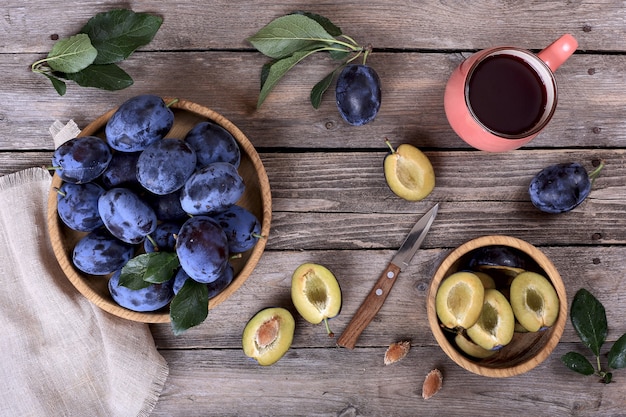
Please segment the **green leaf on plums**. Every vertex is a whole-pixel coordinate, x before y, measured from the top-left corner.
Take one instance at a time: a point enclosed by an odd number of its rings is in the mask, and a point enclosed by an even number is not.
[[[610,350],[608,354],[608,363],[611,368],[615,369],[622,368],[626,367],[626,332],[614,343]]]
[[[570,314],[572,324],[584,345],[588,347],[596,356],[600,356],[600,350],[606,339],[608,328],[605,310],[603,306],[590,292],[585,289],[580,289],[576,294],[572,302]]]
[[[92,64],[97,56],[98,52],[92,44],[88,35],[84,34],[78,34],[66,39],[61,39],[54,44],[45,61],[52,70],[65,73],[74,73],[82,70]]]
[[[146,253],[138,255],[128,261],[122,269],[119,280],[119,285],[132,289],[139,289],[144,288],[152,284],[165,282],[172,278],[176,270],[180,265],[177,254],[169,252],[154,252],[152,253]]]
[[[85,26],[81,29],[81,33],[87,34],[98,53],[93,64],[107,64],[119,62],[129,57],[136,49],[149,43],[153,38],[162,24],[163,18],[145,13],[137,13],[127,9],[116,9],[110,11],[99,13],[92,17]]]
[[[340,28],[323,16],[313,13],[302,11],[298,11],[291,14],[285,15],[275,19],[261,29],[255,34],[247,39],[258,51],[271,58],[271,62],[264,64],[261,70],[261,85],[257,108],[264,102],[268,94],[284,75],[297,64],[305,58],[317,52],[328,52],[332,59],[343,61],[342,65],[352,61],[364,52],[366,57],[372,48],[364,48],[351,38],[343,34]],[[311,90],[311,102],[314,108],[318,108],[321,98],[332,82],[332,78],[326,77]]]
[[[92,87],[110,91],[117,91],[128,87],[133,84],[133,79],[125,71],[115,64],[107,64],[103,65],[91,65],[83,70],[73,74],[64,74],[65,78],[73,81],[83,87]]]
[[[569,352],[561,357],[561,361],[571,370],[584,375],[590,375],[594,374],[595,370],[593,366],[586,357],[581,354],[577,352]]]
[[[191,279],[187,279],[179,291],[174,297],[170,304],[170,316],[173,333],[176,335],[180,335],[186,330],[203,322],[208,315],[208,286]]]

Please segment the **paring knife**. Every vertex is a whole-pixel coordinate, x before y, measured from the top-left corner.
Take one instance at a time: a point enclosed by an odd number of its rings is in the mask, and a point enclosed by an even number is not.
[[[377,281],[337,341],[338,345],[346,348],[353,349],[357,340],[362,332],[369,324],[378,312],[389,294],[401,270],[408,266],[417,251],[420,247],[438,212],[439,205],[438,203],[420,218],[409,233],[405,240]]]

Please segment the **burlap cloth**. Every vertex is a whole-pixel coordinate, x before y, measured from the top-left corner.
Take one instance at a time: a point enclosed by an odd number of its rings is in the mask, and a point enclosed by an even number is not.
[[[36,416],[86,416],[148,416],[155,406],[168,374],[168,365],[156,349],[148,325],[121,319],[99,309],[78,292],[63,274],[52,252],[46,226],[47,198],[51,181],[50,173],[40,168],[32,168],[0,178],[0,416]]]

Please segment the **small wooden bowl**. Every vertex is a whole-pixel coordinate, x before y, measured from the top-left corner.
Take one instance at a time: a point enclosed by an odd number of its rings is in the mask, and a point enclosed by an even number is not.
[[[479,375],[500,378],[518,375],[529,371],[544,361],[551,353],[558,344],[564,330],[568,313],[566,291],[560,275],[551,261],[539,249],[526,242],[509,236],[484,236],[469,241],[452,251],[442,262],[436,271],[430,285],[427,304],[427,312],[430,328],[438,343],[447,355],[457,364],[467,370]],[[556,323],[548,329],[534,333],[515,333],[512,341],[494,355],[486,359],[478,359],[470,357],[457,348],[453,340],[454,334],[442,328],[436,312],[436,294],[440,284],[446,277],[463,268],[475,249],[495,245],[503,245],[511,248],[529,260],[531,265],[528,269],[541,274],[550,280],[556,290],[559,300],[559,314]]]
[[[270,231],[271,213],[271,195],[269,181],[263,164],[253,145],[237,127],[223,116],[196,103],[180,100],[169,107],[174,111],[175,122],[167,137],[183,139],[187,132],[199,122],[210,120],[218,124],[230,132],[237,141],[241,151],[241,162],[238,170],[246,185],[245,192],[237,204],[248,209],[255,214],[261,223],[261,233],[265,238],[259,239],[254,248],[244,253],[242,257],[232,261],[235,277],[227,288],[210,300],[209,309],[215,308],[230,296],[248,279],[261,257]],[[164,323],[170,321],[168,307],[154,312],[135,312],[120,306],[111,298],[108,288],[108,277],[87,275],[73,266],[72,254],[75,243],[86,234],[74,231],[64,225],[57,213],[57,189],[62,185],[62,181],[56,173],[53,178],[48,201],[48,228],[54,254],[67,277],[77,290],[93,303],[104,310],[117,316],[134,321],[148,323]],[[82,130],[79,136],[93,135],[104,138],[104,129],[107,122],[116,110],[115,108],[102,115]],[[172,98],[163,98],[166,103],[172,102]]]

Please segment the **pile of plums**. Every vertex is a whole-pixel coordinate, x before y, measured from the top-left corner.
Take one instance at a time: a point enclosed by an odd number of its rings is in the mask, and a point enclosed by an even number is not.
[[[174,114],[161,97],[147,94],[133,97],[119,107],[106,124],[104,140],[96,136],[75,137],[58,147],[52,156],[52,166],[63,181],[58,190],[58,215],[67,227],[86,234],[75,245],[72,258],[74,265],[86,274],[110,276],[109,287],[112,297],[118,304],[135,311],[155,311],[167,305],[188,278],[208,285],[210,298],[222,291],[233,280],[232,255],[248,251],[256,244],[261,232],[260,222],[254,214],[237,203],[245,191],[244,181],[238,172],[241,156],[238,144],[233,136],[221,126],[211,121],[198,122],[183,139],[165,138],[174,124]],[[167,282],[149,285],[141,289],[129,289],[118,284],[121,269],[138,253],[162,251],[176,253],[180,267]]]

